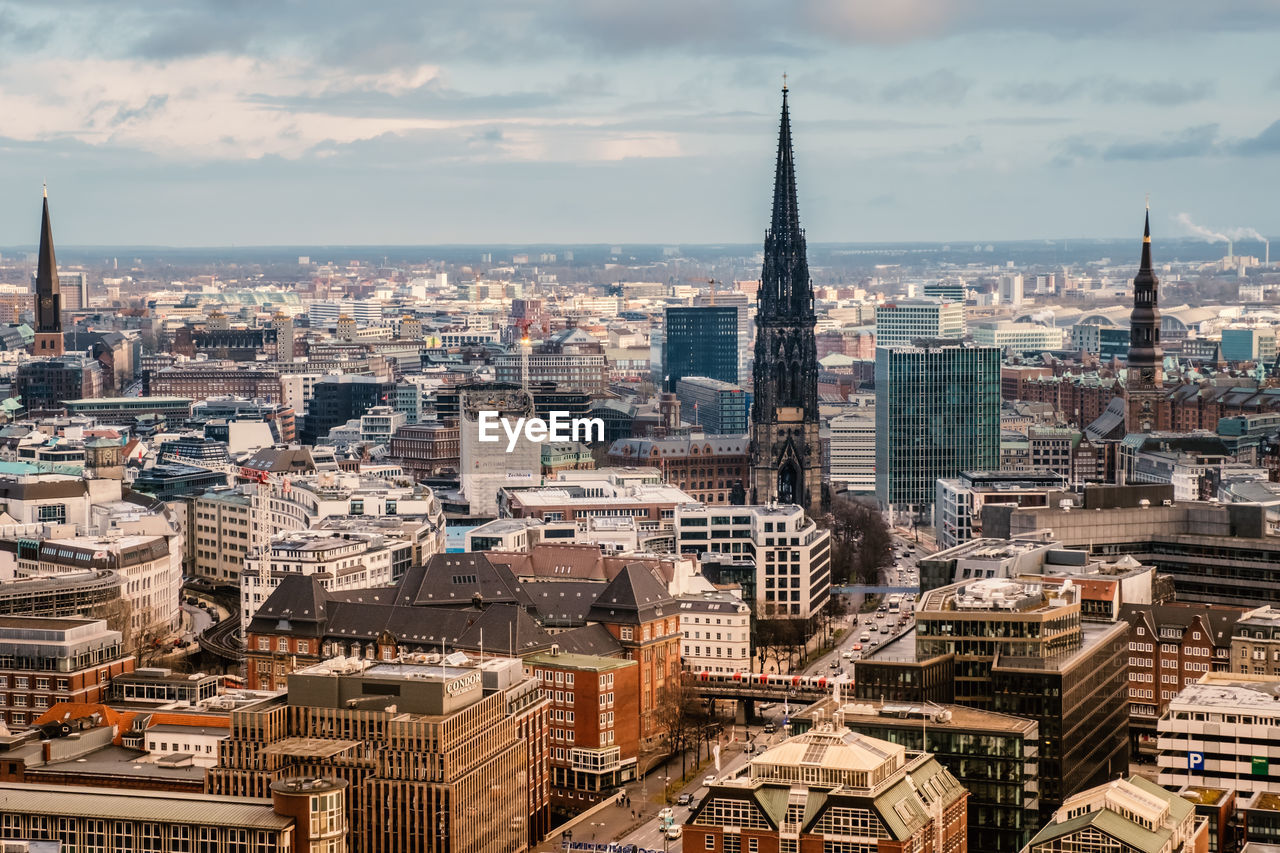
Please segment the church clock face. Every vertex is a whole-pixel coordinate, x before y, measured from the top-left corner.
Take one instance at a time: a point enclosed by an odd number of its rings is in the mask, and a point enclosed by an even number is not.
[[[1145,383],[1155,383],[1155,368],[1142,368],[1140,375],[1141,381]]]

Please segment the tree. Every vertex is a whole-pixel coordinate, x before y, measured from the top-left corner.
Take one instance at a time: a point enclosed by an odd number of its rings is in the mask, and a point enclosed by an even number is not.
[[[673,681],[669,681],[667,686],[660,695],[655,707],[655,715],[658,725],[666,732],[670,755],[680,754],[682,767],[681,778],[685,779],[687,751],[691,743],[696,744],[698,732],[694,725],[699,713],[700,699],[692,685],[680,677]]]
[[[881,570],[893,563],[893,541],[887,525],[878,509],[868,504],[838,496],[832,503],[831,511],[822,521],[832,532],[832,579],[835,584],[859,583],[874,584],[879,581]]]

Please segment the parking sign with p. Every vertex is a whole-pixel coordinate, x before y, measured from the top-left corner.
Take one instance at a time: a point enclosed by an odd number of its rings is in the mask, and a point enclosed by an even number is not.
[[[1197,752],[1188,752],[1188,770],[1194,772],[1204,770],[1204,757],[1203,753]]]

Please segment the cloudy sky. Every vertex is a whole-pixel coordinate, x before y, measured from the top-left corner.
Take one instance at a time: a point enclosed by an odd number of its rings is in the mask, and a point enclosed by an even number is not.
[[[781,74],[791,85],[802,220],[814,242],[1118,237],[1134,232],[1148,191],[1157,233],[1188,235],[1179,213],[1215,230],[1248,227],[1280,235],[1280,3],[1275,0],[1077,0],[1059,4],[1022,0],[498,0],[110,0],[0,0],[0,246],[35,242],[41,180],[48,179],[60,243],[81,245],[415,244],[525,242],[757,242],[767,221]]]

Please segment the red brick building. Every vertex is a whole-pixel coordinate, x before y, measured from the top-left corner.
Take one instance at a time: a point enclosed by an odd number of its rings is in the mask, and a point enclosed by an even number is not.
[[[1206,604],[1171,603],[1155,605],[1122,605],[1119,619],[1129,622],[1129,698],[1131,735],[1138,749],[1154,754],[1156,722],[1167,708],[1170,700],[1187,684],[1196,682],[1206,672],[1225,672],[1230,670],[1231,639],[1234,627],[1245,608]]]
[[[120,631],[108,630],[106,620],[75,617],[53,618],[40,617],[4,616],[0,618],[0,719],[11,729],[20,730],[28,727],[49,708],[60,702],[95,703],[105,700],[111,678],[134,669],[137,659],[126,652]]]
[[[524,660],[525,673],[537,679],[551,702],[548,722],[551,799],[553,808],[576,813],[611,795],[622,784],[636,779],[639,750],[639,666],[636,661],[590,655],[561,653],[557,650],[527,656]]]
[[[642,746],[648,746],[662,734],[657,711],[666,690],[678,684],[681,672],[680,653],[681,630],[677,603],[650,569],[640,564],[630,564],[624,568],[599,595],[587,615],[587,622],[599,622],[622,647],[623,656],[640,664],[638,684],[639,694],[640,737]]]

